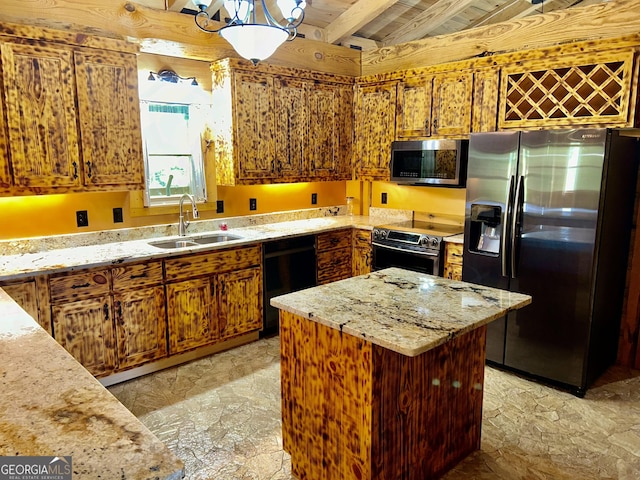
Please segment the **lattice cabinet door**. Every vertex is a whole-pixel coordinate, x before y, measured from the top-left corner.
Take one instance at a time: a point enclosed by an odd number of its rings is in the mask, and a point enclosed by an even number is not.
[[[637,81],[637,68],[634,64],[634,52],[630,50],[611,51],[545,60],[525,61],[502,68],[501,80],[500,109],[498,123],[499,128],[547,127],[575,125],[633,126],[633,113],[637,91],[633,87]]]

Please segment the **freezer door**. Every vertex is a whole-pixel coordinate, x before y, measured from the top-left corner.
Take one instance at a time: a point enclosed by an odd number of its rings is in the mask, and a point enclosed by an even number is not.
[[[511,208],[509,199],[513,194],[518,158],[519,132],[492,132],[470,134],[467,180],[463,264],[463,281],[504,289],[509,289],[509,278],[507,265],[508,253],[505,247],[509,244],[507,235],[510,230],[509,221]],[[489,323],[487,334],[487,359],[500,365],[503,361],[505,334],[505,318]]]
[[[505,365],[533,375],[572,386],[581,387],[589,332],[593,258],[604,161],[606,130],[562,130],[523,132],[521,136],[518,178],[523,179],[521,187],[523,202],[516,210],[515,269],[516,278],[511,279],[510,290],[533,295],[532,304],[509,316],[506,329]]]

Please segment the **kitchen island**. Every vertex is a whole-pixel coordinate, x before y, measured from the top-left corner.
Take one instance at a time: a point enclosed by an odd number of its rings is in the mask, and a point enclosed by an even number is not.
[[[511,310],[523,307],[532,301],[529,296],[394,268],[384,270],[273,298],[270,303],[280,309],[280,320],[283,446],[291,455],[293,473],[300,479],[334,478],[383,479],[423,479],[440,476],[480,446],[484,373],[486,325]]]

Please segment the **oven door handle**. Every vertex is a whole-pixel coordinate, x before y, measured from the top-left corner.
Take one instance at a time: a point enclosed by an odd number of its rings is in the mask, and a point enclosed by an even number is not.
[[[410,250],[405,249],[381,244],[372,241],[372,246],[385,249],[397,251],[404,253],[413,254],[423,256],[427,256],[438,257],[440,253],[430,252],[422,252]]]

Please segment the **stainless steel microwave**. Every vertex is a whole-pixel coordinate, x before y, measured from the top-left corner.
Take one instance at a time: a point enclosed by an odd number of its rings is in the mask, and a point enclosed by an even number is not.
[[[390,169],[390,181],[401,184],[452,187],[464,187],[466,182],[468,147],[468,140],[454,140],[445,139],[441,140],[409,141],[392,142]]]

